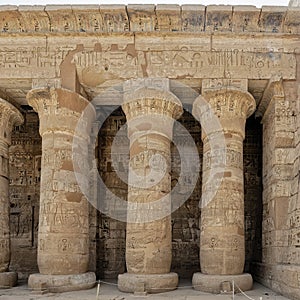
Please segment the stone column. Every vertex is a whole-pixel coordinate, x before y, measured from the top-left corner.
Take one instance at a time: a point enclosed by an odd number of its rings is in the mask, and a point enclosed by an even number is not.
[[[8,271],[9,268],[11,251],[10,246],[10,233],[9,210],[10,207],[9,202],[9,186],[8,157],[8,149],[11,143],[11,133],[14,126],[23,124],[23,115],[12,105],[6,101],[0,98],[0,288],[5,288],[14,286],[17,282],[17,273]]]
[[[88,171],[89,167],[87,163],[88,145],[90,136],[91,124],[95,116],[94,108],[85,98],[69,90],[53,88],[49,89],[35,89],[29,92],[27,96],[28,102],[39,115],[40,125],[40,133],[42,140],[41,186],[38,243],[38,265],[40,274],[32,274],[29,278],[29,288],[44,288],[50,291],[57,292],[84,289],[93,287],[95,282],[95,273],[88,272],[89,256],[89,218],[88,201],[78,185],[77,177],[88,186]],[[74,167],[78,174],[78,164],[82,173],[75,176]]]
[[[245,120],[254,112],[256,104],[252,95],[245,91],[229,87],[223,89],[206,91],[194,102],[193,113],[202,124],[203,156],[203,175],[200,247],[200,257],[201,273],[195,273],[193,277],[193,285],[195,289],[215,293],[231,289],[232,279],[243,290],[248,290],[252,288],[252,278],[250,274],[243,274],[245,259],[244,218],[244,193],[243,170],[243,141],[245,137]],[[203,99],[209,106],[204,106]]]
[[[129,169],[127,222],[126,241],[126,257],[127,273],[118,276],[118,286],[121,291],[130,292],[146,292],[153,293],[167,291],[175,289],[178,283],[178,275],[170,272],[172,256],[171,202],[171,182],[170,167],[171,163],[170,146],[172,136],[174,119],[178,118],[182,113],[182,104],[169,90],[169,81],[165,79],[159,79],[158,84],[162,85],[161,89],[154,88],[152,79],[128,81],[124,86],[125,94],[125,100],[122,106],[127,118],[128,134],[130,141],[130,158]]]

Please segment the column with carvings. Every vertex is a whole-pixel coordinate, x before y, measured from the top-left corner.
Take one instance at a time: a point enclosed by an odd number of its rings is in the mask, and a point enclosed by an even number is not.
[[[30,91],[27,96],[28,102],[39,115],[40,125],[40,134],[42,138],[42,154],[41,177],[40,204],[38,241],[38,265],[40,273],[30,275],[28,284],[30,288],[44,288],[49,291],[56,292],[84,289],[93,287],[95,283],[95,273],[88,272],[89,258],[89,205],[85,196],[79,187],[78,180],[82,181],[80,186],[88,183],[88,171],[89,167],[87,163],[88,145],[90,136],[91,124],[95,116],[94,108],[87,100],[78,94],[65,89],[35,89]],[[78,168],[83,172],[78,174]],[[76,165],[80,163],[80,168]]]
[[[12,105],[5,100],[0,98],[0,288],[7,288],[16,285],[17,281],[17,274],[14,272],[9,272],[10,257],[11,253],[10,244],[10,239],[9,206],[9,185],[8,162],[8,149],[11,143],[11,133],[14,126],[21,125],[24,121],[21,113]]]
[[[174,120],[182,114],[182,105],[178,98],[169,91],[169,79],[140,79],[128,81],[124,85],[125,99],[122,107],[126,115],[130,145],[130,155],[128,189],[127,227],[126,234],[126,257],[127,273],[118,276],[118,286],[121,291],[130,292],[145,292],[152,293],[168,291],[176,288],[178,283],[178,274],[170,272],[172,256],[171,202],[171,185],[170,168],[171,162],[170,145],[172,138]]]
[[[246,120],[254,111],[256,106],[255,99],[245,90],[229,86],[217,89],[203,89],[201,96],[196,99],[193,106],[193,115],[201,122],[202,128],[203,152],[203,178],[201,208],[200,261],[201,273],[195,273],[193,277],[193,285],[195,289],[215,293],[232,290],[231,283],[233,279],[242,290],[248,290],[252,288],[252,278],[250,274],[243,274],[245,259],[244,214],[243,150],[243,141],[245,137],[245,126]]]

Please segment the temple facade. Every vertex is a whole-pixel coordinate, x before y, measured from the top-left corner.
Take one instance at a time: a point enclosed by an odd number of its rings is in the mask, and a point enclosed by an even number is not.
[[[300,48],[300,7],[279,7],[176,5],[115,5],[51,6],[0,6],[0,248],[0,287],[11,287],[26,279],[30,288],[58,292],[91,288],[98,279],[116,279],[120,291],[136,293],[156,293],[176,289],[181,278],[189,279],[195,290],[217,293],[232,290],[232,281],[243,290],[250,290],[255,280],[292,299],[300,299]]]

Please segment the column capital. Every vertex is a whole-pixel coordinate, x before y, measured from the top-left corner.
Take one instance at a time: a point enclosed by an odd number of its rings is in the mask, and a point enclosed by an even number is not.
[[[146,115],[157,114],[169,117],[173,119],[178,119],[181,115],[183,111],[181,102],[175,95],[170,92],[166,91],[158,90],[151,88],[143,87],[131,93],[130,96],[126,96],[124,100],[125,100],[122,106],[128,120],[132,119],[139,116]]]
[[[165,135],[170,139],[172,134],[174,120],[178,119],[183,112],[182,103],[169,89],[169,79],[153,79],[140,79],[127,81],[124,85],[124,99],[122,107],[123,110],[129,123],[129,137],[135,132],[151,131]]]
[[[65,131],[73,134],[75,130],[80,117],[83,116],[84,127],[90,128],[88,127],[95,117],[95,110],[92,104],[86,99],[77,93],[61,88],[38,88],[30,91],[27,95],[28,104],[32,106],[34,110],[38,113],[40,121],[40,134],[42,135],[46,132],[61,131]]]
[[[18,109],[14,106],[5,100],[1,98],[0,99],[0,139],[5,141],[9,146],[11,142],[11,134],[13,127],[13,126],[17,126],[22,124],[24,121],[24,119],[22,115]]]
[[[212,90],[207,90],[194,101],[193,108],[193,114],[201,123],[205,130],[214,117],[218,117],[221,127],[213,126],[211,133],[206,129],[206,135],[219,131],[236,133],[244,136],[245,124],[246,119],[252,114],[253,114],[256,108],[256,102],[253,96],[248,92],[232,87]]]
[[[207,90],[202,94],[202,98],[209,104],[213,111],[219,118],[238,117],[242,117],[247,118],[254,113],[256,107],[256,103],[254,98],[249,92],[238,89],[232,87],[230,88],[219,89],[213,90]],[[202,103],[197,98],[194,103],[194,109],[196,114],[200,112],[200,117],[203,111],[198,111],[197,106]]]
[[[144,79],[139,79],[129,80],[125,82],[123,86],[124,92],[124,99],[122,107],[125,113],[128,120],[143,115],[157,114],[164,115],[171,118],[176,119],[180,117],[183,111],[181,102],[170,90],[169,79],[161,78],[146,78]]]

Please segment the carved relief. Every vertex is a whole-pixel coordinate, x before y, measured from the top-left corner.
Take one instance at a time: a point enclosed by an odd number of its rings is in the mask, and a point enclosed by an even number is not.
[[[172,257],[171,248],[171,229],[170,206],[171,208],[170,196],[168,196],[169,206],[165,204],[154,205],[151,203],[155,200],[159,200],[168,195],[171,187],[170,164],[170,140],[164,136],[169,134],[169,128],[165,134],[165,128],[156,126],[157,116],[163,117],[168,116],[165,120],[164,127],[173,128],[174,119],[182,113],[182,108],[178,99],[167,90],[150,89],[148,80],[142,80],[142,88],[134,89],[126,94],[125,101],[123,108],[128,121],[128,136],[131,141],[130,156],[130,164],[132,167],[129,171],[129,184],[134,176],[135,169],[141,171],[141,178],[146,180],[150,185],[144,189],[141,184],[129,187],[128,194],[128,201],[137,207],[135,211],[127,210],[127,220],[144,220],[148,216],[153,217],[147,222],[135,223],[127,222],[127,228],[128,246],[126,249],[126,260],[128,272],[134,273],[155,274],[155,273],[164,274],[170,271]],[[151,182],[147,181],[149,169],[147,166],[157,154],[164,160],[165,167],[162,171],[163,176],[161,180],[152,187]],[[156,212],[166,210],[165,217],[161,219],[156,217]],[[153,169],[158,168],[161,172],[161,162],[155,160]],[[140,203],[148,203],[150,207],[146,210],[141,208]],[[135,134],[141,132],[145,134],[135,139]],[[144,253],[142,259],[135,253]],[[142,114],[144,119],[139,119]],[[135,112],[131,109],[135,106]],[[134,126],[136,120],[138,125]],[[150,157],[153,152],[154,156]],[[146,126],[146,130],[142,129]]]

